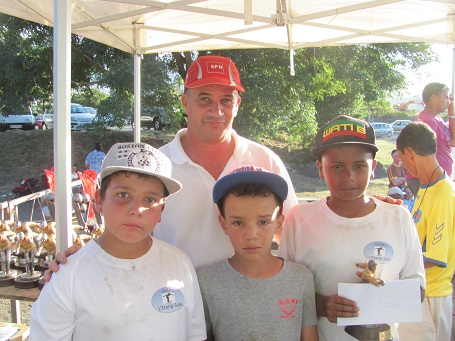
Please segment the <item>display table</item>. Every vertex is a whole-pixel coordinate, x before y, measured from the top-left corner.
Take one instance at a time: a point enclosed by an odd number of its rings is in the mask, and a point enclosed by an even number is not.
[[[21,289],[15,288],[13,285],[11,286],[0,287],[0,298],[9,299],[11,303],[11,321],[14,323],[20,323],[21,320],[20,315],[20,301],[29,301],[34,302],[38,297],[41,291],[37,287],[29,289]]]
[[[16,330],[16,332],[10,337],[6,340],[13,341],[22,341],[26,339],[29,335],[30,333],[30,329],[28,325],[20,324],[8,323],[0,322],[0,328],[3,328],[7,326],[12,330]]]

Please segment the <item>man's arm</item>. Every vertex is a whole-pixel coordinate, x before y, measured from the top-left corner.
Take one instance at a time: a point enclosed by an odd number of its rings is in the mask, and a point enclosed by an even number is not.
[[[70,247],[57,254],[54,261],[49,262],[48,266],[48,270],[46,270],[44,274],[44,278],[45,282],[50,282],[51,278],[53,272],[58,272],[59,270],[59,264],[64,264],[67,262],[67,258],[71,255],[76,253],[79,249],[78,247],[74,246],[70,246]]]
[[[448,107],[448,117],[449,131],[451,136],[451,140],[450,143],[452,147],[455,147],[455,119],[454,106],[453,97],[451,97],[451,99],[450,103]]]
[[[357,317],[359,309],[355,301],[336,295],[332,295],[328,297],[316,293],[316,305],[317,315],[320,316],[326,317],[330,322],[335,323],[337,322],[337,317]]]

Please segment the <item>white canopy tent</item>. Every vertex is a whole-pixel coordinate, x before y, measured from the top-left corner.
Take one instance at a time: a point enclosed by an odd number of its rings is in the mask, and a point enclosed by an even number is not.
[[[292,70],[292,50],[308,47],[392,42],[424,42],[446,44],[455,44],[455,0],[240,0],[34,0],[0,0],[0,11],[7,14],[54,27],[54,92],[56,112],[66,114],[55,117],[54,140],[54,163],[56,175],[56,226],[71,226],[70,177],[71,136],[69,107],[70,103],[70,34],[74,33],[114,47],[135,55],[135,116],[139,118],[140,106],[140,55],[148,53],[202,50],[258,48],[279,48],[289,50]],[[72,242],[67,229],[59,228],[57,246],[60,251]],[[135,119],[135,141],[140,141],[139,119]]]

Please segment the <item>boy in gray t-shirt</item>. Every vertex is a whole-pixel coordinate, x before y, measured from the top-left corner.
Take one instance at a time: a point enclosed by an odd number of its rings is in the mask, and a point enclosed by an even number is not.
[[[221,227],[230,240],[235,252],[230,259],[197,271],[204,304],[208,340],[293,340],[318,341],[315,301],[313,274],[304,266],[287,261],[272,255],[271,247],[274,234],[280,232],[284,219],[282,212],[283,204],[288,192],[287,183],[282,177],[253,166],[244,166],[223,177],[216,182],[213,191],[213,198],[220,211],[219,220]]]

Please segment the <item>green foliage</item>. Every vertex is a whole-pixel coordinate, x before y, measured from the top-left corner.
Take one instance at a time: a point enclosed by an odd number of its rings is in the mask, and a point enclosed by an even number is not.
[[[373,117],[387,111],[384,100],[390,94],[406,87],[405,76],[399,71],[405,68],[416,69],[436,59],[428,44],[420,43],[401,44],[375,44],[301,49],[294,52],[295,76],[290,76],[289,51],[271,49],[208,51],[144,55],[142,59],[141,88],[141,100],[143,108],[163,107],[166,111],[173,131],[186,124],[180,101],[182,80],[191,61],[198,55],[211,53],[228,56],[234,60],[240,72],[242,83],[246,90],[242,97],[240,110],[233,127],[241,134],[256,140],[263,138],[284,138],[290,143],[298,143],[304,150],[312,146],[317,127],[342,113],[363,118]],[[22,104],[33,103],[43,107],[52,100],[52,32],[50,28],[5,15],[0,16],[0,108],[12,108]],[[72,50],[72,101],[98,108],[100,126],[109,125],[122,127],[133,112],[133,56],[129,54],[73,34],[71,38]],[[100,89],[110,93],[108,98]]]
[[[2,14],[0,15],[0,110],[6,110],[32,104],[36,101],[47,100],[52,92],[52,41],[51,28],[38,25],[13,17]]]
[[[84,90],[73,90],[71,94],[71,102],[80,104],[84,106],[96,108],[99,106],[100,102],[106,99],[109,95],[97,87],[91,87]]]
[[[117,127],[120,129],[126,125],[127,119],[131,119],[132,114],[133,110],[133,95],[126,91],[122,92],[118,91],[100,102],[99,106],[98,106],[96,127],[100,128],[104,126]]]

